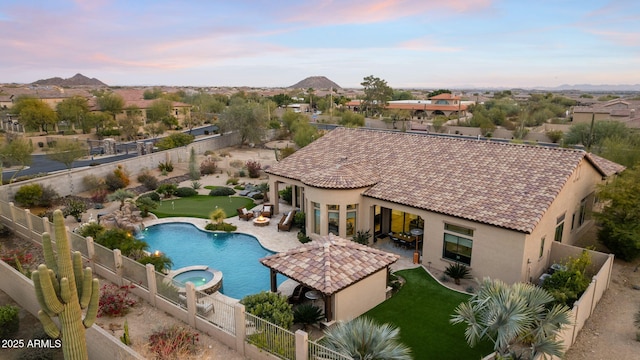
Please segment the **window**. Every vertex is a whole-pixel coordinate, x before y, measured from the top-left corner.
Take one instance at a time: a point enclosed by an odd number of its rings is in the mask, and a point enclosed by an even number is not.
[[[346,231],[346,236],[351,236],[355,235],[356,228],[357,222],[357,204],[353,204],[351,205],[347,205]]]
[[[542,257],[544,253],[544,249],[546,237],[542,237],[539,251],[539,259],[542,258]]]
[[[318,203],[313,202],[314,214],[314,216],[313,233],[318,234],[320,234],[321,214],[320,208],[320,204]]]
[[[564,214],[557,218],[557,225],[555,230],[554,241],[561,242],[562,242],[564,227],[565,214]]]
[[[335,235],[339,235],[339,205],[327,205],[328,211],[328,232],[333,234]]]
[[[450,233],[447,231],[473,236],[474,229],[472,229],[450,224],[445,224],[443,255],[444,258],[453,260],[470,266],[473,240]]]
[[[586,220],[587,206],[587,197],[586,197],[581,200],[579,211],[578,227],[582,226]]]

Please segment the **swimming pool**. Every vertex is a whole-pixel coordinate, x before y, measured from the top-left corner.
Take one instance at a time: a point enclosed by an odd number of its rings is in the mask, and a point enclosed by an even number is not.
[[[250,235],[239,233],[216,233],[204,231],[189,223],[165,223],[150,226],[138,234],[137,238],[141,239],[148,243],[150,252],[158,250],[167,255],[173,262],[173,269],[196,265],[206,265],[211,268],[222,272],[223,282],[220,292],[233,298],[241,299],[247,295],[254,294],[264,290],[270,290],[270,271],[257,260],[274,253],[262,247],[256,238]],[[277,279],[278,286],[287,278],[278,274]]]

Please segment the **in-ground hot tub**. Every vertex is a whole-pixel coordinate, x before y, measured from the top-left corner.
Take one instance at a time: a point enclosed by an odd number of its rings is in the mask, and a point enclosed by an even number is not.
[[[196,290],[204,292],[208,294],[212,294],[219,290],[222,286],[222,272],[212,269],[205,265],[198,265],[194,266],[190,266],[181,268],[170,272],[167,277],[167,281],[172,281],[173,284],[181,290],[184,290],[186,282],[192,282]]]

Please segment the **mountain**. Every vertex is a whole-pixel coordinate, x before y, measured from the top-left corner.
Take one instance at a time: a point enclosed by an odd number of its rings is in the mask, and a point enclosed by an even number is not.
[[[343,89],[334,82],[330,80],[324,76],[312,76],[307,78],[289,87],[290,88],[307,89],[312,88],[316,90],[329,89],[331,88],[336,89]]]
[[[80,86],[107,86],[106,84],[95,78],[89,78],[79,73],[68,79],[63,79],[59,77],[55,77],[47,79],[37,81],[32,83],[32,85],[49,85],[65,87]]]

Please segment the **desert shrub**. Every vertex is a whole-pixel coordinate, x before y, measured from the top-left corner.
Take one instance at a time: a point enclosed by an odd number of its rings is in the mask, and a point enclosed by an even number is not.
[[[94,203],[99,204],[103,204],[109,192],[105,189],[95,189],[91,194],[90,198]]]
[[[246,167],[250,178],[258,178],[260,175],[260,171],[262,167],[260,163],[256,161],[252,160],[248,160],[246,163]]]
[[[24,249],[17,249],[9,250],[1,247],[0,252],[0,260],[6,263],[15,269],[26,275],[30,275],[30,270],[35,262],[33,254],[29,252]]]
[[[311,241],[312,241],[310,237],[306,235],[307,234],[303,231],[299,231],[297,234],[297,237],[300,243],[307,243]]]
[[[173,325],[169,327],[164,327],[153,332],[149,337],[149,349],[158,359],[177,359],[187,357],[198,352],[199,335],[188,328],[177,325]]]
[[[100,317],[106,316],[115,317],[121,317],[127,314],[131,308],[137,304],[137,302],[130,294],[130,290],[134,285],[126,286],[119,286],[109,283],[102,285],[100,290],[99,307],[97,316]]]
[[[4,224],[0,223],[0,237],[6,237],[11,235],[11,229],[10,229],[6,226]]]
[[[175,194],[178,188],[176,184],[164,183],[166,184],[161,184],[156,190],[157,193],[164,195],[165,198],[169,198]]]
[[[197,195],[197,191],[194,189],[190,187],[178,187],[176,190],[175,195],[179,197],[188,197]]]
[[[240,302],[245,306],[246,312],[250,313],[261,318],[286,329],[290,328],[293,323],[293,312],[291,304],[289,304],[287,298],[276,293],[265,291],[244,297]]]
[[[114,168],[113,174],[121,180],[124,185],[123,187],[127,187],[130,183],[130,180],[129,175],[122,165],[118,165],[115,170]]]
[[[149,190],[154,190],[158,187],[159,183],[157,178],[148,171],[145,171],[137,177],[137,180]]]
[[[100,188],[105,186],[105,182],[104,179],[100,178],[95,175],[91,174],[84,176],[82,180],[83,183],[86,188],[92,188],[90,189]]]
[[[370,229],[369,229],[365,231],[361,230],[357,230],[355,235],[352,237],[353,241],[358,243],[361,244],[366,245],[368,244],[371,237]]]
[[[126,187],[126,185],[122,178],[113,173],[108,173],[105,177],[105,184],[110,191],[115,191],[119,189],[122,189]]]
[[[236,191],[232,189],[232,188],[220,186],[215,188],[210,191],[209,196],[227,196],[234,195]]]
[[[238,190],[244,190],[245,188],[245,186],[241,185],[237,185],[233,187],[233,189]]]
[[[105,230],[104,226],[103,226],[96,222],[89,222],[91,223],[86,223],[79,227],[78,232],[81,236],[86,237],[91,237],[95,239]]]
[[[202,184],[200,182],[196,181],[192,181],[191,186],[194,190],[197,190],[201,188],[202,186]]]
[[[283,148],[279,150],[279,160],[281,160],[289,156],[295,152],[296,151],[295,148],[287,146],[288,147]]]
[[[28,185],[24,185],[19,188],[14,197],[14,200],[19,204],[25,207],[29,207],[36,206],[39,202],[43,192],[42,186],[39,184],[30,184]]]
[[[232,232],[237,230],[237,226],[228,223],[222,222],[220,223],[210,223],[205,226],[205,229],[211,231],[219,231]]]
[[[244,169],[243,169],[239,171],[238,170],[237,176],[240,177],[245,177],[246,175],[246,173]]]
[[[169,160],[165,162],[160,162],[158,165],[158,169],[163,172],[172,172],[174,169],[173,163]]]
[[[262,193],[258,193],[251,196],[251,198],[255,200],[260,200],[264,198],[264,195]]]
[[[78,218],[85,210],[86,212],[86,206],[85,202],[78,200],[72,198],[72,199],[67,200],[65,206],[63,210],[63,214],[66,218],[66,216],[71,216],[75,218]]]
[[[0,306],[0,339],[7,339],[16,333],[19,329],[19,325],[20,321],[19,316],[19,308],[11,305],[7,305],[5,306]]]
[[[292,202],[293,195],[291,186],[288,186],[284,189],[279,191],[280,198],[286,202],[286,203],[291,204]]]
[[[294,319],[294,323],[299,324],[304,324],[305,330],[309,326],[318,323],[324,319],[324,313],[319,307],[308,303],[297,306],[293,313]]]
[[[145,242],[134,237],[128,232],[126,230],[114,228],[105,231],[101,233],[96,237],[95,242],[112,250],[116,249],[120,249],[122,255],[127,256],[139,251],[148,249],[148,244]]]
[[[215,161],[209,160],[204,160],[200,165],[200,174],[203,175],[208,175],[213,174],[215,173],[217,169],[217,165]]]
[[[185,146],[192,143],[195,137],[191,135],[183,133],[174,133],[157,141],[155,145],[161,150],[165,150],[178,147]]]
[[[564,134],[564,132],[560,130],[549,130],[544,134],[552,141],[550,142],[556,143],[561,139],[563,138]]]
[[[238,168],[239,169],[244,167],[244,162],[241,160],[233,160],[229,162],[229,165],[234,168]]]
[[[39,206],[45,207],[49,207],[53,205],[60,197],[58,193],[55,191],[51,185],[45,185],[42,189],[42,194],[38,203]]]
[[[569,258],[566,264],[566,270],[557,270],[549,277],[544,280],[542,287],[546,290],[553,296],[557,303],[573,307],[574,302],[580,297],[590,284],[591,278],[587,273],[587,269],[591,264],[591,255],[584,249],[578,258]]]
[[[229,185],[237,185],[239,181],[239,179],[237,178],[232,178],[234,177],[227,179],[226,184]],[[244,190],[244,187],[243,188]]]
[[[160,200],[160,195],[156,192],[150,192],[142,194],[137,199],[146,197],[156,202],[159,202]]]
[[[293,222],[296,227],[303,229],[305,228],[306,216],[304,212],[300,211],[298,211],[294,216],[294,220]]]

